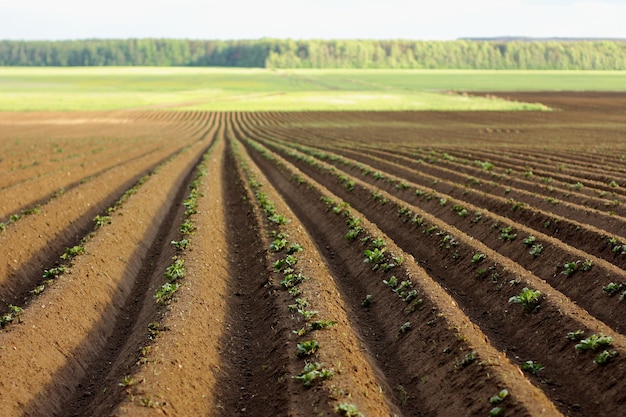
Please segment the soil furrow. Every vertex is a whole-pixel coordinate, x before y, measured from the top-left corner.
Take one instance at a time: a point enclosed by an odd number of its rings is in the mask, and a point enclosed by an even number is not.
[[[473,237],[527,269],[550,284],[619,332],[626,330],[626,313],[623,309],[615,308],[617,302],[607,303],[607,296],[603,289],[611,283],[626,281],[626,272],[610,263],[562,242],[543,233],[484,210],[467,202],[444,196],[447,201],[444,206],[436,199],[418,198],[411,188],[403,189],[396,186],[402,180],[388,176],[386,181],[377,181],[364,177],[367,182],[433,215]],[[533,242],[527,245],[528,249],[521,251],[508,242],[520,235],[519,242],[523,232],[527,236],[533,236]],[[584,262],[590,262],[588,268],[593,269],[590,273],[580,269],[573,279],[574,271],[568,273],[563,266],[570,262],[576,262],[576,269],[582,268]],[[347,174],[358,175],[363,168],[370,169],[366,166],[347,168],[347,164],[334,164],[344,169]],[[529,254],[540,244],[536,256]],[[598,297],[589,297],[589,293],[597,293]],[[404,182],[409,187],[414,187],[412,183]],[[462,210],[466,210],[464,216],[460,215]],[[397,207],[398,212],[405,209]],[[404,221],[408,220],[405,215]]]
[[[94,238],[85,244],[85,255],[76,257],[69,274],[60,275],[53,287],[23,311],[23,324],[12,325],[11,331],[0,334],[0,346],[4,347],[0,354],[0,362],[6,374],[0,381],[2,399],[2,415],[40,415],[43,409],[46,415],[63,413],[62,404],[77,388],[77,384],[85,377],[88,364],[95,360],[101,352],[131,291],[137,276],[146,260],[146,256],[174,199],[174,190],[178,189],[206,145],[198,142],[161,170],[158,175],[149,181],[119,210],[109,226],[99,229]],[[11,375],[21,375],[20,383],[6,378]],[[46,352],[46,356],[40,356],[38,352]]]
[[[559,214],[557,205],[552,212],[529,206],[525,203],[479,192],[470,188],[463,187],[459,184],[454,183],[418,172],[393,163],[379,160],[362,154],[353,152],[345,152],[340,152],[356,158],[355,161],[369,162],[379,169],[384,166],[383,172],[388,172],[400,178],[404,178],[419,185],[423,191],[433,188],[433,193],[425,193],[425,198],[431,198],[435,196],[446,199],[451,197],[488,209],[488,211],[525,225],[530,228],[550,235],[560,240],[614,264],[621,268],[626,268],[626,256],[617,256],[610,244],[610,238],[615,236],[618,241],[626,240],[621,234],[626,224],[619,219],[611,217],[603,222],[597,220],[598,213],[590,213],[579,222]],[[599,229],[590,223],[598,224],[604,228]],[[335,160],[330,162],[338,164]]]
[[[455,260],[449,261],[450,253],[440,249],[437,243],[416,247],[411,233],[406,231],[407,225],[397,219],[397,215],[389,216],[376,204],[366,203],[372,199],[368,191],[364,190],[365,195],[357,196],[362,188],[357,179],[354,191],[346,192],[339,181],[336,187],[327,180],[322,180],[325,184],[374,221],[402,247],[425,264],[429,272],[451,291],[456,300],[476,323],[480,325],[498,347],[512,356],[513,361],[519,354],[520,362],[530,359],[541,361],[546,367],[544,374],[551,382],[549,395],[567,399],[576,406],[566,408],[569,413],[589,413],[585,406],[579,406],[578,401],[588,395],[588,406],[599,407],[593,400],[601,391],[604,395],[614,384],[605,379],[605,384],[582,385],[575,389],[567,388],[558,382],[573,378],[582,371],[577,370],[572,374],[570,366],[573,357],[558,357],[567,346],[565,335],[568,329],[574,330],[580,328],[612,335],[622,350],[626,347],[624,340],[609,328],[588,315],[527,271],[522,270],[505,258],[498,256],[478,242],[473,243],[459,231],[451,227],[443,228],[453,237],[470,245],[465,252],[458,248],[459,256]],[[507,300],[520,290],[514,286],[490,287],[486,281],[473,279],[469,281],[464,277],[475,275],[475,267],[468,260],[476,252],[483,252],[495,263],[490,264],[504,282],[515,281],[540,290],[548,297],[542,304],[541,313],[523,318],[528,314],[514,309],[509,313]],[[607,379],[615,381],[621,378],[621,367],[617,366],[610,369],[613,376]],[[541,341],[535,337],[535,343],[528,343],[539,329]],[[616,400],[621,394],[613,389],[612,394]],[[593,372],[593,361],[585,372]],[[484,322],[485,314],[489,317],[488,325]],[[525,320],[525,324],[520,326],[518,320]],[[387,200],[394,201],[389,194]],[[545,357],[539,358],[542,351]],[[315,178],[320,177],[311,172]],[[613,401],[609,407],[615,406]]]
[[[141,347],[147,343],[148,335],[148,324],[156,320],[157,305],[154,301],[154,289],[161,284],[164,272],[177,252],[170,242],[179,238],[179,230],[186,208],[181,202],[185,199],[190,184],[195,173],[193,169],[199,162],[200,157],[185,169],[185,177],[174,192],[173,204],[159,225],[157,234],[148,251],[127,298],[117,315],[117,320],[100,355],[85,366],[85,376],[72,396],[67,398],[62,408],[62,415],[81,416],[103,415],[112,410],[124,397],[125,387],[120,385],[126,375],[130,375]],[[215,135],[215,129],[210,129],[206,136]]]
[[[282,184],[281,191],[319,241],[318,245],[338,279],[343,295],[352,303],[355,314],[355,327],[362,329],[365,342],[387,377],[396,383],[393,393],[401,404],[401,410],[408,415],[447,415],[446,408],[454,409],[453,402],[458,399],[466,413],[481,415],[489,412],[489,405],[463,396],[461,387],[487,392],[494,391],[508,384],[520,396],[523,403],[530,398],[534,398],[526,405],[530,409],[516,408],[517,415],[523,415],[546,412],[551,406],[522,380],[517,372],[509,368],[504,357],[484,345],[485,338],[470,338],[471,348],[464,344],[464,331],[468,323],[460,311],[455,309],[455,303],[438,287],[431,284],[424,271],[412,266],[411,257],[407,255],[406,262],[407,273],[418,288],[424,304],[413,313],[406,313],[401,307],[397,310],[389,308],[400,303],[397,296],[383,286],[382,279],[394,273],[403,273],[393,271],[378,278],[362,260],[362,247],[358,244],[351,246],[343,236],[342,217],[327,212],[322,203],[322,210],[311,210],[314,205],[321,205],[313,187],[304,184],[296,191],[288,180],[291,174],[283,178],[274,171],[272,175],[274,184]],[[473,347],[482,353],[484,364],[492,360],[498,363],[491,380],[484,381],[484,369],[478,368],[457,369],[458,363]],[[403,335],[398,330],[407,319],[417,327]],[[371,294],[374,301],[371,308],[364,308],[360,306],[367,294]],[[364,226],[372,229],[377,237],[385,235],[363,218]],[[442,393],[447,388],[459,390],[454,399]],[[258,162],[270,173],[275,169],[259,158]],[[390,240],[387,248],[396,248]],[[398,247],[395,253],[403,253]],[[354,255],[347,254],[357,249]],[[558,414],[553,408],[551,413]],[[465,382],[468,377],[472,382]]]
[[[0,235],[0,240],[9,249],[4,252],[0,266],[0,299],[9,304],[23,304],[30,291],[41,282],[44,269],[54,267],[65,248],[80,244],[81,238],[94,229],[93,217],[103,213],[130,187],[140,178],[152,171],[181,150],[177,149],[171,154],[158,153],[150,154],[138,161],[131,161],[96,178],[89,183],[75,188],[52,200],[47,204],[40,207],[40,213],[26,217]]]

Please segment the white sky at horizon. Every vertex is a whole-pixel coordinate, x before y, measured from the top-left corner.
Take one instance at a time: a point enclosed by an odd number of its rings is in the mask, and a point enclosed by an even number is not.
[[[291,38],[296,39],[398,39],[449,40],[465,37],[523,36],[542,37],[626,38],[626,0],[401,0],[321,0],[313,1],[291,0],[225,0],[221,1],[209,0],[112,0],[96,2],[69,0],[0,0],[0,39],[27,40],[46,40],[100,38],[149,38],[226,39]]]

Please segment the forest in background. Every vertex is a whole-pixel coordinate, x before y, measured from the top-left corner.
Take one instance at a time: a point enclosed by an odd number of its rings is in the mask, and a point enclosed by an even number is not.
[[[60,41],[0,41],[0,66],[189,66],[283,68],[446,69],[567,70],[626,70],[626,42],[621,40],[547,40],[543,41],[511,40],[475,40],[435,41],[387,40],[301,40],[279,39],[237,40],[123,39],[92,39]]]

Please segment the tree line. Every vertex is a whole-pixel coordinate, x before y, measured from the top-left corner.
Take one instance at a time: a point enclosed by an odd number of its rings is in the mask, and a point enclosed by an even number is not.
[[[411,41],[407,40],[301,40],[279,39],[237,40],[122,39],[93,39],[66,41],[0,41],[0,66],[207,66],[285,68],[393,68],[416,69],[504,69],[613,70],[626,70],[626,42],[621,40],[544,41],[502,40]]]

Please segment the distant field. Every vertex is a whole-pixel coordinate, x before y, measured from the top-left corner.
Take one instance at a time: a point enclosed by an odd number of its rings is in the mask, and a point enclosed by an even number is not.
[[[626,91],[626,73],[614,71],[489,71],[437,70],[281,70],[217,68],[93,67],[69,68],[6,68],[0,68],[0,111],[27,111],[50,110],[58,111],[166,108],[176,110],[252,111],[271,110],[277,111],[298,110],[541,110],[546,108],[540,105],[451,94],[447,91],[561,91],[565,90]]]

